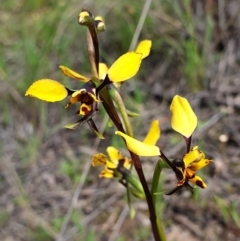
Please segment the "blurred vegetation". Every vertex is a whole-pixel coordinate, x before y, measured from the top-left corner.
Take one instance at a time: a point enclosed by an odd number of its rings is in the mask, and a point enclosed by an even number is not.
[[[51,0],[36,0],[32,1],[16,0],[4,0],[1,4],[0,17],[1,36],[0,41],[0,80],[1,84],[0,121],[2,136],[0,150],[2,154],[2,163],[8,151],[12,153],[11,159],[15,167],[7,167],[8,174],[3,167],[0,179],[1,190],[4,190],[6,174],[12,176],[14,180],[12,184],[17,191],[10,194],[8,198],[1,204],[0,215],[0,224],[7,230],[10,217],[19,214],[11,212],[14,198],[28,196],[27,202],[34,208],[35,198],[29,191],[27,184],[32,172],[37,165],[45,165],[52,156],[52,152],[42,152],[44,143],[51,140],[53,134],[60,130],[60,133],[53,148],[58,162],[54,163],[59,180],[64,176],[69,180],[67,188],[74,189],[81,178],[84,164],[89,157],[82,155],[78,146],[84,146],[94,142],[94,137],[89,134],[87,125],[72,134],[66,134],[68,139],[64,142],[65,132],[61,128],[71,117],[72,109],[65,111],[65,103],[47,104],[34,99],[24,98],[25,91],[35,79],[48,78],[59,80],[70,88],[79,84],[63,76],[58,67],[61,63],[82,74],[90,75],[85,39],[85,28],[80,27],[77,23],[77,17],[82,7],[89,9],[93,13],[104,17],[107,29],[99,38],[101,58],[109,65],[120,55],[128,50],[144,5],[144,1],[112,1],[106,0],[90,3],[86,1],[66,0],[55,1]],[[172,0],[165,0],[159,1],[153,0],[144,23],[139,39],[149,38],[153,41],[152,53],[140,71],[139,80],[133,80],[122,87],[123,96],[130,109],[141,111],[142,105],[147,101],[157,101],[157,105],[168,104],[173,95],[177,92],[188,94],[200,91],[207,90],[209,84],[208,71],[221,57],[221,51],[217,51],[215,47],[213,10],[210,5],[204,5],[199,1],[184,0],[180,1]],[[44,225],[39,225],[24,229],[27,235],[20,240],[31,240],[40,241],[55,240],[55,235],[60,231],[65,215],[57,213],[53,210],[53,214],[48,214],[50,230]],[[81,222],[83,214],[79,211],[74,211],[70,219],[71,227],[75,227],[75,233],[80,234],[83,239],[76,235],[67,240],[97,240],[101,235],[95,229],[87,228]],[[215,200],[221,211],[221,215],[226,222],[230,220],[239,226],[240,220],[235,203],[228,204],[216,195]],[[149,228],[144,228],[131,234],[134,240],[147,240],[150,232]],[[136,130],[148,121],[149,117],[143,117],[143,121],[135,120]],[[178,136],[172,135],[168,142],[173,145],[179,141]],[[162,212],[167,204],[161,198],[158,212]],[[115,136],[107,142],[123,146]],[[128,240],[128,235],[121,234],[116,240]],[[13,202],[10,206],[6,211],[4,206],[5,202]],[[195,194],[194,199],[199,202],[199,189]],[[100,110],[99,122],[105,117]],[[106,136],[109,140],[111,131],[106,130]],[[158,92],[154,92],[153,87],[161,87]],[[3,235],[3,240],[7,240],[7,231]],[[101,143],[100,148],[104,149],[106,145]],[[24,203],[19,206],[29,209]],[[145,128],[137,134],[143,134]],[[94,181],[89,177],[88,183]],[[46,207],[51,204],[43,202]],[[162,184],[158,192],[162,192]],[[200,5],[201,11],[196,11]],[[64,153],[70,149],[70,154]],[[166,70],[162,73],[163,65]]]

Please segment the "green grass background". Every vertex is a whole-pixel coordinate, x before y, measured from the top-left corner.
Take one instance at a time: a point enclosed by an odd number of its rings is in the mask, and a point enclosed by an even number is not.
[[[25,92],[32,82],[38,79],[47,78],[55,79],[70,87],[77,87],[79,83],[73,81],[62,75],[58,67],[61,63],[82,74],[90,75],[85,38],[86,29],[77,24],[77,17],[82,7],[89,9],[94,15],[103,15],[106,25],[106,32],[99,35],[101,59],[109,65],[119,56],[128,50],[143,10],[145,1],[111,1],[107,0],[99,1],[64,0],[58,1],[36,0],[32,1],[16,0],[9,0],[1,2],[0,17],[0,75],[1,93],[0,112],[1,143],[0,150],[2,155],[0,183],[6,199],[1,202],[0,224],[2,225],[3,240],[8,240],[7,237],[16,237],[14,233],[8,233],[13,222],[14,217],[20,214],[10,211],[12,206],[25,210],[30,220],[34,219],[36,223],[31,226],[26,221],[23,225],[19,220],[17,224],[26,227],[24,236],[15,240],[29,240],[40,241],[55,240],[62,227],[66,213],[53,213],[48,217],[48,221],[38,220],[41,215],[34,207],[35,196],[28,189],[30,175],[41,165],[45,165],[44,158],[51,159],[52,152],[42,153],[45,144],[54,135],[58,135],[61,141],[56,141],[54,148],[54,156],[59,157],[55,171],[61,176],[68,177],[68,188],[75,189],[82,177],[83,165],[79,163],[79,155],[84,164],[90,158],[90,154],[82,153],[78,145],[85,146],[92,145],[94,138],[86,125],[74,133],[68,134],[65,141],[65,131],[60,128],[73,119],[71,111],[66,111],[64,107],[65,103],[46,104],[34,99],[24,97]],[[192,94],[208,89],[208,79],[207,74],[211,66],[221,58],[220,53],[215,50],[214,43],[214,20],[211,7],[202,7],[202,14],[198,15],[192,1],[188,0],[179,1],[171,0],[165,0],[161,1],[153,0],[149,9],[139,36],[139,40],[148,38],[153,41],[152,53],[138,74],[141,81],[134,80],[122,87],[124,99],[130,108],[136,111],[147,101],[152,102],[155,97],[163,98],[165,104],[169,103],[173,95],[177,92],[184,94]],[[83,215],[80,209],[76,208],[70,218],[71,228],[76,228],[75,235],[67,240],[106,240],[98,232],[96,227],[86,231],[84,226],[81,222]],[[162,87],[170,88],[166,94],[158,93],[151,94],[152,89],[148,86],[150,79],[155,77],[159,66],[167,64]],[[234,204],[229,205],[220,197],[216,195],[215,200],[221,211],[222,218],[226,220],[233,219],[238,226],[240,221]],[[136,240],[147,240],[151,229],[144,227],[140,231],[136,230],[133,234]],[[112,137],[113,129],[109,128],[105,131],[109,144],[122,145],[116,137]],[[149,116],[143,116],[143,120],[136,120],[136,127],[149,122]],[[96,122],[100,125],[106,114],[101,110]],[[115,240],[121,241],[128,240],[128,235],[123,232]],[[179,141],[178,136],[173,135],[170,139],[172,146]],[[90,176],[85,179],[86,186],[96,180]],[[99,149],[103,151],[106,144],[100,144]],[[12,193],[6,192],[5,187],[12,189]],[[204,205],[207,200],[201,199],[200,205]],[[198,200],[199,189],[194,196]],[[154,81],[161,81],[162,75]],[[160,209],[164,208],[166,204],[162,203]]]

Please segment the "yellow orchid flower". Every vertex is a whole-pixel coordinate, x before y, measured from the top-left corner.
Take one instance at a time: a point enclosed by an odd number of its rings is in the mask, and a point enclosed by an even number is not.
[[[81,103],[79,109],[76,113],[79,115],[84,116],[75,122],[63,126],[68,129],[72,129],[72,130],[86,122],[88,123],[92,131],[96,133],[99,138],[104,139],[104,138],[99,132],[95,124],[92,119],[92,117],[98,110],[98,103],[101,102],[96,93],[96,86],[94,82],[89,78],[82,75],[72,70],[65,66],[61,65],[59,67],[64,75],[73,79],[78,80],[85,83],[79,90],[72,90],[66,87],[57,81],[50,79],[41,79],[34,82],[28,89],[25,94],[25,96],[34,97],[44,101],[50,102],[54,102],[61,101],[70,95],[70,99],[68,103],[65,107],[66,109],[72,104],[79,102]]]
[[[113,147],[108,147],[107,150],[108,154],[110,158],[110,162],[104,154],[101,153],[94,156],[92,160],[92,165],[95,166],[104,165],[105,169],[101,172],[100,177],[105,177],[109,178],[113,177],[117,175],[119,171],[112,171],[119,168],[119,165],[125,167],[123,168],[129,169],[131,165],[131,161],[125,157],[123,157],[121,153],[116,149]],[[136,139],[132,138],[121,132],[116,132],[116,133],[124,138],[127,144],[131,149],[136,147],[136,150],[138,150],[138,153],[132,151],[137,154],[143,154],[143,156],[148,156],[148,152],[160,155],[160,151],[158,147],[154,146],[159,138],[160,136],[160,131],[159,124],[158,120],[153,120],[151,124],[150,128],[144,140],[144,142],[137,141]]]
[[[129,150],[136,154],[140,156],[159,156],[160,154],[160,149],[155,145],[157,141],[160,137],[160,133],[159,122],[158,120],[153,120],[155,121],[152,121],[150,128],[146,137],[143,142],[137,140],[119,131],[117,131],[114,133],[124,138],[125,141]]]
[[[197,171],[208,165],[214,161],[207,159],[206,160],[204,153],[198,149],[198,146],[194,146],[191,151],[184,155],[183,160],[177,159],[178,160],[173,160],[173,163],[181,174],[180,176],[178,171],[178,177],[179,181],[177,185],[181,186],[188,182],[189,181],[202,188],[206,188],[207,186],[203,180],[198,176],[196,174]]]
[[[93,107],[95,102],[102,102],[98,98],[96,94],[96,88],[95,84],[91,80],[91,78],[86,77],[76,72],[65,66],[61,65],[59,67],[64,75],[73,79],[78,80],[85,83],[80,90],[71,90],[55,80],[47,79],[41,79],[36,81],[30,86],[26,92],[25,96],[34,97],[44,101],[51,102],[55,102],[60,101],[64,99],[68,96],[71,96],[69,102],[65,108],[66,108],[73,104],[77,102],[81,102],[80,110],[76,114],[82,115],[86,115],[93,111]],[[102,64],[99,64],[100,69],[102,69]],[[102,76],[102,70],[99,75]]]
[[[83,87],[79,90],[74,91],[69,89],[60,83],[54,80],[48,79],[42,79],[33,83],[26,92],[25,96],[28,96],[37,98],[41,100],[51,102],[55,102],[60,101],[64,99],[68,96],[71,96],[69,103],[67,104],[65,108],[66,108],[70,105],[77,102],[81,102],[80,111],[76,113],[81,115],[85,115],[89,114],[89,112],[93,111],[93,107],[95,102],[102,102],[97,98],[96,93],[96,88],[95,84],[91,81],[89,81],[83,85]]]
[[[99,176],[100,177],[111,178],[116,177],[120,177],[122,176],[121,171],[122,173],[122,168],[129,170],[131,166],[131,160],[126,157],[125,157],[115,148],[111,146],[110,145],[107,149],[108,157],[109,155],[110,160],[103,154],[101,153],[94,155],[92,159],[92,164],[94,167],[103,165],[104,167],[104,171],[103,169]]]
[[[173,99],[171,104],[170,109],[172,113],[171,124],[173,129],[178,132],[184,136],[188,138],[191,136],[197,125],[197,118],[190,105],[186,98],[176,95]]]
[[[97,98],[96,94],[96,90],[95,86],[92,82],[88,82],[79,90],[75,91],[71,96],[69,103],[64,107],[67,108],[72,104],[76,103],[77,102],[81,102],[80,110],[77,113],[77,114],[82,115],[87,115],[91,112],[93,111],[94,105],[97,102],[102,102]]]
[[[99,79],[104,80],[107,76],[110,81],[115,82],[121,82],[133,77],[138,71],[141,63],[142,59],[149,55],[149,53],[151,46],[151,41],[145,40],[140,43],[137,49],[138,52],[129,52],[121,56],[114,62],[112,66],[108,69],[106,65],[102,63],[99,64]],[[27,91],[25,95],[37,98],[41,100],[52,102],[60,101],[67,97],[67,96],[71,95],[71,99],[67,107],[71,104],[77,102],[77,100],[84,99],[81,95],[84,91],[76,90],[78,91],[73,91],[69,89],[60,83],[54,80],[48,79],[40,79],[32,84]],[[59,67],[64,75],[66,76],[86,83],[87,89],[91,89],[88,87],[88,83],[92,83],[90,78],[84,76],[76,72],[65,66],[61,65]],[[81,22],[85,17],[87,22],[88,17],[92,19],[92,16],[87,10],[80,13]],[[99,100],[98,99],[95,92],[95,85],[91,92],[88,92],[89,96],[95,101]],[[82,102],[84,106],[88,105],[87,114],[91,109],[89,103]],[[80,110],[80,114],[84,115],[86,113]],[[101,21],[98,17],[95,21]]]
[[[213,162],[213,161],[205,158],[205,154],[199,150],[197,146],[193,147],[190,151],[191,141],[191,137],[197,125],[197,117],[191,107],[187,99],[177,95],[173,99],[170,108],[172,113],[171,124],[173,129],[183,135],[185,138],[187,146],[187,152],[184,156],[182,160],[178,159],[173,160],[172,165],[173,163],[173,169],[178,179],[178,186],[181,187],[184,185],[191,187],[188,183],[189,181],[202,188],[206,188],[208,186],[204,182],[200,177],[196,175],[196,171]]]
[[[178,180],[177,186],[180,188],[184,185],[192,188],[187,182],[191,182],[202,188],[208,187],[200,177],[196,175],[196,171],[213,162],[212,160],[206,159],[204,153],[199,150],[197,146],[194,147],[184,155],[183,159],[175,159],[171,162],[157,146],[155,145],[160,136],[160,132],[159,125],[158,121],[153,121],[147,136],[146,137],[143,142],[137,140],[119,131],[117,131],[114,133],[123,137],[129,150],[136,154],[140,156],[161,156],[162,160],[164,160],[175,173]],[[189,141],[185,143],[190,146],[191,142],[191,136],[196,127],[197,123],[197,118],[188,102],[185,98],[176,95],[173,99],[171,106],[171,110],[173,114],[172,121],[172,125],[173,129],[179,132],[187,138],[189,138]]]

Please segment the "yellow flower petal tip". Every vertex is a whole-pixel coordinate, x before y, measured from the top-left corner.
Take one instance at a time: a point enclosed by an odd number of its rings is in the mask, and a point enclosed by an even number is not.
[[[124,138],[126,142],[128,149],[134,153],[140,156],[160,156],[160,150],[157,146],[153,145],[146,144],[135,139],[119,131],[117,131],[114,133]]]
[[[76,72],[65,66],[61,65],[59,67],[64,75],[71,78],[82,81],[83,82],[87,82],[91,79],[89,78],[88,78],[79,74]]]
[[[146,58],[149,54],[152,46],[152,41],[150,40],[144,40],[142,41],[141,41],[137,47],[137,48],[135,52],[143,54],[142,55],[142,59]]]
[[[54,80],[48,79],[42,79],[33,83],[26,92],[25,95],[26,96],[34,97],[44,101],[53,102],[60,101],[67,97],[68,95],[68,91],[65,87],[65,86],[58,82]]]
[[[113,64],[108,71],[108,75],[110,80],[113,82],[121,82],[129,79],[136,75],[136,74],[138,71],[141,64],[142,58],[142,54],[140,53],[133,52],[129,52],[119,57]]]
[[[191,136],[197,125],[197,118],[188,101],[188,100],[180,96],[176,95],[173,99],[171,104],[170,109],[172,113],[171,124],[173,129],[178,132],[184,136],[188,138]]]
[[[160,132],[159,121],[157,120],[153,120],[150,126],[150,128],[146,137],[145,138],[143,142],[146,144],[153,145],[155,145],[158,140],[160,137]]]

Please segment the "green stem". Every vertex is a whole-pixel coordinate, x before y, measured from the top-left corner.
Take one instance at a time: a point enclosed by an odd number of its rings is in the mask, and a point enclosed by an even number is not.
[[[157,226],[160,237],[160,240],[162,241],[166,241],[166,237],[160,220],[157,215]]]
[[[112,88],[110,93],[114,98],[114,100],[119,110],[119,112],[120,112],[125,126],[126,132],[129,136],[133,137],[133,133],[132,129],[128,116],[127,111],[125,107],[124,103],[121,96],[117,90]]]
[[[160,177],[162,169],[162,167],[160,165],[160,161],[161,163],[160,159],[156,164],[154,171],[152,182],[151,191],[151,193],[153,201],[153,204],[155,207],[156,203],[156,197],[155,193],[157,193],[157,190]]]
[[[134,176],[128,171],[127,173],[125,172],[126,173],[121,172],[121,169],[120,172],[123,173],[123,175],[126,181],[132,185],[143,197],[145,195],[144,192],[143,188],[140,182],[139,183],[139,179],[138,179]]]
[[[130,189],[128,183],[126,183],[127,193],[127,199],[130,212],[130,216],[132,219],[135,215],[135,210],[132,204],[131,200],[131,196]]]
[[[151,190],[151,194],[153,202],[155,209],[156,211],[156,198],[157,200],[155,193],[157,192],[158,186],[159,181],[161,173],[163,167],[162,166],[163,161],[159,160],[156,165],[155,168],[153,176]],[[166,241],[166,238],[161,224],[160,220],[157,215],[157,225],[159,234],[162,241]]]

